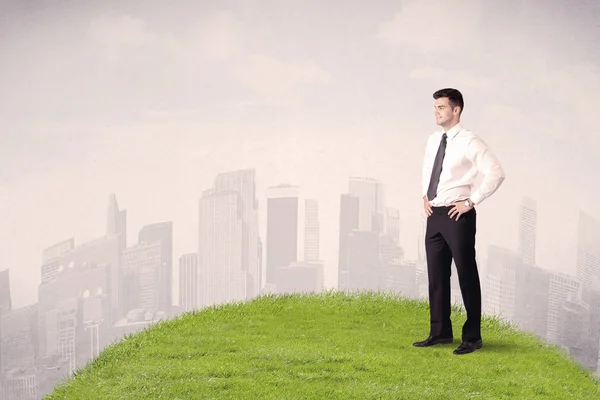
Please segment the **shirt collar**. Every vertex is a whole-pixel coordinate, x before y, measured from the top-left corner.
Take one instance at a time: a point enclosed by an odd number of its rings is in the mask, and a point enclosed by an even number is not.
[[[457,123],[457,124],[447,131],[446,133],[449,139],[453,139],[458,133],[462,128],[461,124],[459,123]]]

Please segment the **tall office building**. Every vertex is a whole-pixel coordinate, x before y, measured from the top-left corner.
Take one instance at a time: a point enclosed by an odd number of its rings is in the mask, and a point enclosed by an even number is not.
[[[386,282],[382,282],[382,265],[380,253],[381,243],[380,238],[380,234],[374,231],[353,231],[349,233],[348,244],[348,254],[347,287],[350,291],[361,290],[385,290],[384,286]]]
[[[168,313],[170,312],[173,303],[172,298],[173,255],[173,223],[169,221],[147,225],[142,227],[138,235],[138,244],[160,244],[160,266],[159,309]]]
[[[126,248],[127,244],[126,240],[127,236],[126,222],[127,214],[127,210],[120,210],[118,204],[115,193],[111,193],[109,196],[109,203],[107,209],[107,218],[106,237],[119,236],[119,254]]]
[[[364,231],[375,231],[379,233],[383,232],[383,222],[385,213],[384,190],[384,186],[382,182],[373,178],[367,177],[351,177],[349,180],[349,193],[359,198],[359,230]]]
[[[248,298],[252,298],[259,294],[261,285],[260,276],[261,265],[259,263],[258,246],[258,201],[256,195],[256,174],[254,169],[243,169],[218,174],[214,181],[213,189],[215,193],[226,191],[237,191],[240,195],[239,199],[240,203],[242,230],[242,268],[245,272],[247,286],[246,290]]]
[[[4,314],[6,314],[11,311],[12,305],[10,287],[9,271],[10,270],[6,269],[0,272],[0,318]]]
[[[589,346],[586,350],[586,356],[583,364],[591,370],[597,370],[599,358],[600,344],[600,290],[584,287],[582,291],[582,301],[588,305],[589,315]]]
[[[36,399],[36,368],[35,361],[38,355],[37,317],[37,304],[13,310],[0,318],[0,350],[2,354],[2,382],[4,393],[0,392],[6,399]]]
[[[210,189],[204,191],[200,203],[199,268],[199,297],[201,307],[221,304],[234,301],[241,301],[246,299],[247,285],[247,274],[243,267],[243,210],[240,192],[233,190],[217,191]]]
[[[534,199],[523,197],[520,207],[518,243],[518,248],[519,252],[522,257],[523,264],[531,266],[535,265],[536,243],[537,210],[537,205]]]
[[[581,284],[580,280],[564,274],[556,273],[550,273],[550,283],[548,307],[547,333],[546,338],[551,343],[559,343],[560,337],[560,333],[559,318],[561,310],[568,300],[573,301],[581,299]]]
[[[583,285],[589,287],[600,288],[600,221],[583,212],[579,212],[579,222],[577,244],[577,276]]]
[[[485,312],[498,316],[503,319],[510,321],[514,321],[515,313],[515,294],[517,270],[520,268],[522,262],[520,256],[511,250],[492,245],[488,249],[488,267],[486,283]]]
[[[298,261],[298,256],[299,202],[299,188],[292,185],[283,184],[267,188],[267,210],[266,255],[266,284],[276,286],[277,280],[277,269],[280,267],[287,267],[293,262]]]
[[[114,313],[114,318],[117,319],[117,312],[121,307],[119,304],[120,286],[121,288],[120,279],[122,271],[121,268],[121,257],[127,246],[127,237],[126,220],[127,214],[126,210],[120,210],[118,204],[115,193],[110,193],[107,211],[107,222],[105,239],[108,241],[116,240],[117,244],[117,261],[110,260],[111,270],[111,287],[110,292],[111,296],[110,303]],[[102,241],[101,237],[98,241]]]
[[[167,305],[164,301],[165,297],[164,294],[165,282],[170,280],[166,277],[162,259],[162,244],[159,242],[142,242],[128,248],[124,251],[122,259],[123,265],[122,286],[121,290],[122,296],[123,315],[133,310],[142,309],[147,313],[153,314],[159,311],[165,311],[165,307],[170,307],[170,303]]]
[[[257,242],[258,242],[257,246],[258,250],[257,252],[258,256],[258,273],[259,293],[262,291],[263,287],[263,276],[264,278],[263,263],[264,256],[263,249],[263,243],[261,238],[259,235]]]
[[[549,272],[537,266],[522,264],[516,272],[515,299],[515,321],[519,328],[525,331],[531,332],[542,338],[546,337],[547,332],[550,289],[550,276]]]
[[[11,312],[12,310],[12,305],[10,287],[9,270],[7,269],[0,272],[0,377],[2,373],[2,364],[3,360],[2,351],[2,344],[1,340],[2,336],[2,326],[1,321],[3,316]],[[0,385],[0,396],[2,393],[2,389]]]
[[[60,257],[60,264],[56,278],[38,287],[38,319],[37,323],[38,333],[39,357],[47,360],[57,358],[66,362],[70,373],[89,362],[91,357],[98,355],[99,351],[110,342],[109,334],[113,324],[115,315],[111,309],[110,299],[111,266],[106,262],[96,263],[94,259],[116,259],[117,242],[114,237],[107,241],[101,240],[98,247],[82,245]],[[111,250],[115,251],[113,257],[108,257]]]
[[[350,233],[359,228],[359,197],[349,194],[342,194],[340,198],[339,236],[338,274],[338,290],[343,291],[348,288],[349,280],[349,272],[350,248],[349,243],[350,237]]]
[[[199,300],[198,277],[199,268],[198,263],[198,253],[189,253],[181,256],[179,260],[179,306],[186,312],[200,308]]]
[[[559,310],[557,320],[558,324],[558,344],[570,354],[572,358],[582,365],[589,367],[589,361],[590,351],[592,347],[590,341],[590,314],[589,305],[583,302],[581,298],[568,296],[562,304]],[[597,358],[593,361],[597,364]]]
[[[317,200],[311,199],[307,199],[305,202],[305,216],[304,227],[305,231],[304,248],[305,255],[304,256],[306,262],[317,262],[320,258],[320,236],[319,215],[318,204]]]
[[[59,264],[60,256],[74,249],[75,245],[74,238],[72,238],[62,241],[48,248],[43,251],[41,273],[41,283],[43,284],[49,282],[57,276]]]

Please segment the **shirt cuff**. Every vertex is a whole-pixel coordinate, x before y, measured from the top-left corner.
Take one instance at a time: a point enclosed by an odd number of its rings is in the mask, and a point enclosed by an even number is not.
[[[479,193],[481,192],[475,192],[470,198],[472,202],[476,205],[479,205],[485,198]]]

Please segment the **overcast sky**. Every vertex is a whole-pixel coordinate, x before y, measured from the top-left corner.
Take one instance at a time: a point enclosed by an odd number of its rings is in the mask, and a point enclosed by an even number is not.
[[[6,1],[0,7],[0,269],[10,268],[14,307],[36,302],[42,250],[73,235],[77,244],[104,235],[108,194],[114,190],[121,207],[128,210],[128,240],[133,244],[142,225],[168,220],[174,221],[174,266],[181,254],[197,250],[198,199],[219,171],[256,167],[261,208],[261,237],[265,238],[264,188],[283,182],[301,186],[303,196],[319,199],[327,287],[336,286],[339,201],[351,175],[370,176],[386,182],[387,205],[400,209],[402,245],[410,259],[416,257],[422,211],[420,180],[422,156],[427,136],[437,129],[432,114],[432,92],[443,87],[457,87],[466,97],[462,124],[482,137],[502,162],[508,177],[499,192],[479,206],[478,250],[484,258],[489,243],[517,249],[518,207],[523,194],[538,200],[538,264],[550,270],[574,273],[578,208],[600,219],[598,179],[600,139],[596,120],[600,77],[599,69],[600,3],[593,1],[368,1],[172,1]]]

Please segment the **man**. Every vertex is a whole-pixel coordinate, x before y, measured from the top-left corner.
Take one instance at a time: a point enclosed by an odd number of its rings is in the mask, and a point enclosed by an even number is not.
[[[433,95],[435,120],[443,131],[434,133],[429,137],[425,151],[422,180],[424,209],[427,216],[425,243],[428,271],[430,315],[430,334],[426,340],[413,344],[418,347],[453,343],[453,331],[450,317],[451,311],[450,281],[452,260],[454,259],[467,318],[462,330],[462,344],[453,352],[458,355],[470,353],[482,347],[481,328],[481,289],[475,253],[476,217],[475,208],[494,193],[505,179],[502,167],[482,139],[461,125],[460,119],[464,106],[462,94],[456,89],[447,88],[436,91]],[[471,191],[478,173],[483,175],[482,182],[475,191]]]

